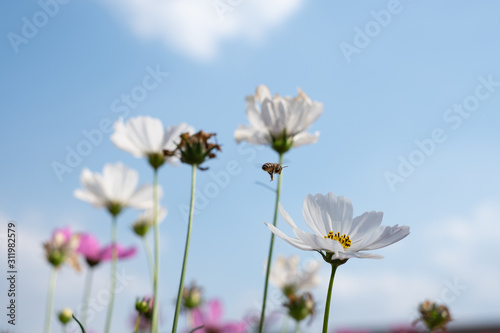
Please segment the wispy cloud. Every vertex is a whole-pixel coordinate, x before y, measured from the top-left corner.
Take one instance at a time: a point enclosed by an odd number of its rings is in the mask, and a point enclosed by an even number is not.
[[[270,30],[282,24],[301,8],[303,0],[245,0],[238,1],[216,0],[171,0],[167,1],[151,0],[102,0],[114,11],[120,14],[139,37],[146,38],[159,39],[168,46],[199,60],[210,60],[216,56],[223,41],[242,38],[254,41],[259,41],[268,34]]]

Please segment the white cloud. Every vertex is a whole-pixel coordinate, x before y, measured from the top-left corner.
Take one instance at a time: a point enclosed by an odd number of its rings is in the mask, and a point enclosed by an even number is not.
[[[273,28],[283,23],[301,8],[303,0],[173,0],[166,1],[159,0],[102,0],[123,16],[134,32],[141,37],[159,39],[169,46],[196,59],[203,60],[208,60],[216,56],[221,43],[225,40],[245,38],[254,41],[262,39]]]

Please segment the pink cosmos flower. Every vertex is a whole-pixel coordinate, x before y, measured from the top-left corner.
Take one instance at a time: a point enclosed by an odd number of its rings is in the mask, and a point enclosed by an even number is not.
[[[67,263],[77,270],[80,270],[76,254],[76,250],[79,245],[79,236],[72,233],[69,227],[59,229],[55,229],[50,240],[43,244],[48,262],[55,267],[59,267],[62,263]]]
[[[113,247],[112,245],[108,245],[104,247],[101,247],[97,239],[92,235],[88,233],[84,233],[80,235],[80,244],[77,251],[84,256],[87,262],[90,267],[94,267],[102,261],[107,261],[112,259],[112,251]],[[134,247],[125,248],[119,244],[116,245],[118,259],[123,259],[131,257],[136,254],[136,248]]]
[[[244,322],[223,323],[221,322],[222,312],[222,303],[218,300],[209,300],[206,305],[203,313],[200,308],[200,307],[193,309],[194,328],[204,326],[203,328],[196,331],[196,333],[244,333],[246,326]]]

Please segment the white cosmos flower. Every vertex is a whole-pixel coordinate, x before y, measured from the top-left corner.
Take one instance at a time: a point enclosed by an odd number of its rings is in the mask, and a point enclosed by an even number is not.
[[[351,201],[347,198],[342,196],[337,197],[332,192],[325,195],[319,194],[306,196],[303,206],[303,216],[306,223],[313,232],[311,233],[300,230],[289,215],[280,204],[280,212],[283,218],[292,228],[297,238],[291,238],[269,223],[265,223],[275,235],[283,239],[290,244],[300,249],[310,251],[317,251],[330,260],[342,260],[352,258],[382,258],[382,256],[366,251],[382,248],[392,244],[406,237],[409,233],[409,226],[381,226],[383,212],[367,212],[353,219],[353,210]]]
[[[144,185],[137,189],[138,179],[139,177],[137,171],[129,168],[119,162],[115,164],[105,164],[102,174],[97,172],[93,173],[87,168],[83,169],[81,176],[81,182],[84,188],[75,190],[74,195],[79,199],[90,203],[97,207],[104,207],[110,209],[117,209],[119,211],[126,207],[131,207],[141,209],[152,209],[153,205],[153,185]],[[162,192],[160,187],[157,195],[161,198]]]
[[[320,267],[320,262],[316,260],[308,262],[307,266],[303,269],[300,268],[300,261],[298,256],[295,255],[288,258],[281,256],[278,257],[274,263],[271,270],[269,279],[272,284],[283,290],[285,294],[297,292],[299,290],[309,289],[319,284],[319,280],[318,271]]]
[[[250,125],[240,125],[234,134],[237,142],[245,141],[254,144],[272,145],[275,150],[283,153],[292,147],[296,147],[301,145],[315,143],[319,136],[319,131],[312,134],[305,132],[321,114],[323,110],[322,103],[312,101],[304,92],[299,89],[297,97],[282,97],[276,94],[272,99],[269,89],[264,85],[259,85],[254,96],[246,96],[246,112]]]
[[[167,150],[172,151],[176,149],[179,142],[181,134],[187,132],[191,134],[194,133],[194,128],[184,123],[174,126],[170,126],[165,129],[161,120],[147,116],[139,116],[130,119],[125,123],[121,117],[114,125],[114,132],[111,136],[111,141],[119,148],[129,153],[138,158],[144,157],[148,158],[152,155],[158,155],[163,156],[163,150]],[[166,158],[166,161],[172,164],[178,163],[178,156],[171,156]]]

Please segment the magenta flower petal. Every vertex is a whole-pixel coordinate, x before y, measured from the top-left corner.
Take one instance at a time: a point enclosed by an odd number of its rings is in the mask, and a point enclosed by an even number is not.
[[[135,254],[137,250],[135,247],[124,248],[121,244],[117,244],[116,248],[117,250],[117,255],[118,259],[122,259],[129,258],[135,255]],[[113,245],[109,245],[107,246],[101,250],[100,255],[100,259],[103,260],[111,260],[112,256],[112,251]]]
[[[207,324],[214,323],[218,323],[222,316],[222,306],[220,301],[218,300],[212,300],[207,303],[208,308],[206,322],[207,320]]]
[[[85,233],[80,235],[80,244],[77,250],[77,252],[83,255],[87,259],[94,261],[101,261],[99,253],[101,249],[97,238],[92,235],[93,234]]]
[[[66,228],[55,229],[53,232],[52,239],[54,239],[56,235],[62,235],[64,239],[63,240],[65,243],[69,241],[71,237],[72,234],[71,229],[70,227],[64,227]]]

